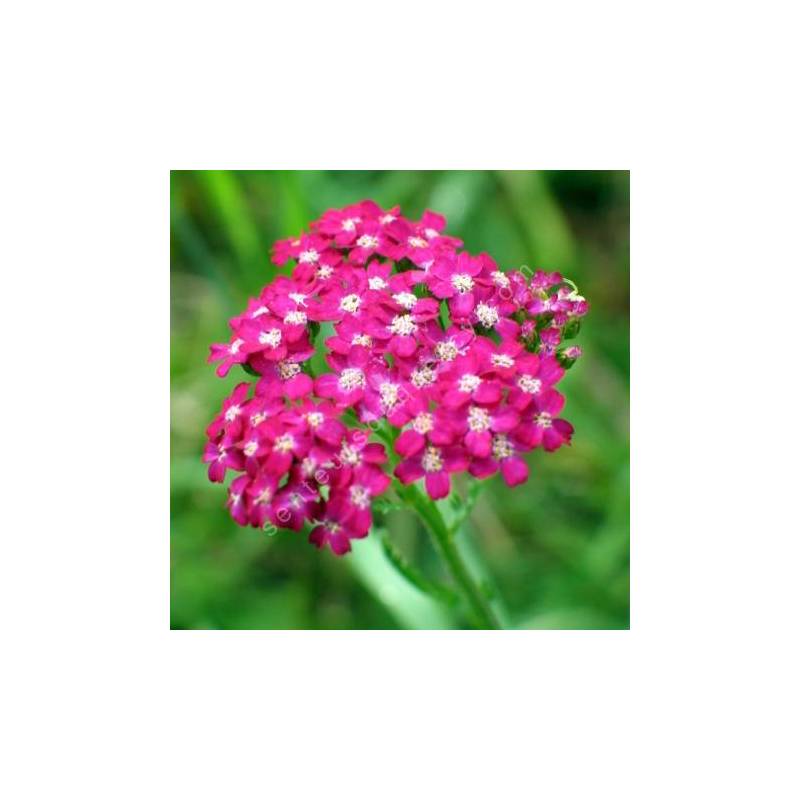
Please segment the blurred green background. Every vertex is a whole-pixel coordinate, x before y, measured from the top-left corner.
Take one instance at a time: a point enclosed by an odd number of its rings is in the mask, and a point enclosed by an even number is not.
[[[205,428],[225,396],[245,375],[236,368],[223,380],[205,363],[210,342],[228,340],[228,323],[276,272],[268,259],[272,242],[298,233],[325,210],[370,197],[385,207],[397,204],[414,219],[427,207],[447,215],[449,232],[463,239],[470,252],[488,251],[505,270],[521,265],[559,271],[574,280],[592,305],[577,342],[585,354],[559,385],[567,396],[565,416],[576,428],[573,445],[550,455],[538,450],[528,456],[532,476],[526,484],[510,491],[497,476],[488,483],[460,539],[505,625],[520,628],[627,628],[629,624],[629,173],[612,171],[360,171],[356,172],[174,171],[171,175],[171,621],[172,629],[365,629],[469,627],[462,608],[436,601],[407,582],[388,561],[381,540],[385,536],[428,577],[444,579],[436,553],[410,513],[393,512],[380,519],[377,532],[354,544],[354,552],[342,559],[315,549],[303,536],[284,530],[273,536],[237,526],[225,511],[225,488],[208,482],[201,458]]]

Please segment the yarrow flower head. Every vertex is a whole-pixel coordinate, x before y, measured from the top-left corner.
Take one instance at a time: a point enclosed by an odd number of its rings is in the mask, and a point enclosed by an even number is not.
[[[573,426],[561,417],[565,399],[554,387],[582,354],[578,346],[564,344],[576,335],[589,304],[558,272],[501,269],[487,253],[469,254],[458,239],[445,234],[446,218],[427,210],[418,222],[403,216],[399,207],[384,210],[371,200],[325,212],[305,233],[275,243],[272,262],[290,270],[275,277],[231,324],[229,341],[211,345],[210,358],[222,378],[236,366],[252,378],[236,386],[208,427],[204,456],[210,480],[223,483],[231,471],[227,507],[237,524],[309,532],[310,542],[340,555],[351,550],[351,540],[366,537],[373,523],[373,501],[395,485],[397,491],[418,480],[433,500],[453,492],[453,474],[481,481],[498,472],[510,487],[526,481],[530,472],[524,456],[536,447],[551,452],[572,440]]]

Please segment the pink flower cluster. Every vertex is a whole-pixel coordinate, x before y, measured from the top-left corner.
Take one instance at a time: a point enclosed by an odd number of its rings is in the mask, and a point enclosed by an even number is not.
[[[529,477],[523,454],[539,446],[550,452],[569,442],[574,428],[560,416],[565,398],[554,387],[581,352],[561,343],[575,334],[589,305],[559,273],[501,270],[488,254],[472,255],[461,249],[462,241],[444,234],[445,218],[427,210],[419,222],[407,220],[397,207],[387,211],[368,200],[340,210],[330,210],[310,226],[310,232],[275,244],[273,259],[279,267],[293,260],[292,274],[276,277],[231,325],[230,342],[212,345],[209,361],[218,361],[220,377],[239,364],[258,381],[239,383],[209,427],[205,456],[211,481],[223,482],[228,469],[241,473],[230,484],[228,506],[238,524],[287,528],[297,531],[311,523],[310,541],[340,554],[349,551],[351,539],[366,536],[371,524],[371,500],[390,486],[385,446],[368,441],[372,431],[400,431],[394,440],[394,476],[404,485],[421,479],[434,500],[449,495],[452,473],[467,472],[479,480],[500,472],[508,485],[515,486]],[[310,366],[317,338],[324,338],[326,370],[315,377]]]

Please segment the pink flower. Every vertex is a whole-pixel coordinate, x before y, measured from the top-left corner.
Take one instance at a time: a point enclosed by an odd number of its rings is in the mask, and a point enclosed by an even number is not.
[[[383,444],[370,442],[367,431],[356,429],[349,429],[342,442],[339,452],[322,466],[329,473],[325,476],[332,487],[341,487],[349,485],[360,469],[367,466],[378,466],[384,464],[388,458]]]
[[[274,264],[281,266],[285,264],[288,260],[296,257],[301,242],[300,238],[292,237],[292,238],[281,240],[274,243],[272,254],[272,260]]]
[[[247,354],[261,353],[266,360],[277,361],[284,359],[288,352],[285,326],[275,316],[264,314],[252,319],[244,321],[239,330],[239,334],[244,341],[242,348]]]
[[[468,253],[462,252],[456,257],[439,258],[429,270],[429,288],[436,297],[448,299],[451,320],[468,320],[475,306],[475,296],[474,291],[477,285],[478,277],[482,270],[482,263],[479,259],[471,257]]]
[[[324,239],[318,236],[312,235],[302,235],[299,245],[296,248],[294,257],[299,265],[306,264],[314,264],[318,263],[322,255],[329,248],[329,243]]]
[[[466,470],[469,460],[465,452],[460,446],[445,446],[441,447],[431,444],[427,444],[420,452],[407,458],[399,463],[395,469],[394,474],[404,484],[412,483],[424,477],[426,490],[431,499],[440,499],[447,496],[450,490],[450,473]]]
[[[409,412],[406,407],[408,400],[417,394],[417,390],[406,380],[399,375],[397,369],[386,367],[385,362],[379,362],[367,368],[367,385],[360,412],[360,421],[367,422],[385,418],[393,425],[400,426],[410,418]]]
[[[328,287],[324,294],[320,294],[319,301],[311,307],[309,312],[312,318],[319,321],[331,321],[338,322],[345,319],[365,318],[368,314],[369,308],[368,298],[364,298],[367,287],[367,281],[363,271],[356,271],[349,268],[341,272],[341,279]]]
[[[427,211],[423,218],[423,224],[414,225],[401,217],[386,225],[386,232],[394,242],[394,246],[390,251],[390,257],[399,260],[406,258],[416,265],[420,267],[429,262],[433,262],[437,256],[452,251],[461,244],[460,240],[439,235],[444,226],[438,229],[445,219],[440,216]]]
[[[266,294],[265,301],[271,312],[283,322],[283,334],[288,342],[295,342],[305,335],[308,321],[309,304],[313,290],[313,286],[283,276],[279,276]]]
[[[208,475],[211,482],[224,482],[226,470],[231,469],[235,471],[243,470],[245,464],[243,454],[236,446],[237,437],[232,434],[226,434],[218,441],[207,442],[203,456],[203,461],[209,464]]]
[[[513,301],[504,299],[502,292],[492,288],[476,287],[473,293],[475,297],[475,304],[469,316],[469,321],[480,329],[497,332],[504,339],[515,339],[519,333],[520,325],[508,316],[516,311],[516,307]]]
[[[306,521],[312,521],[317,517],[319,496],[315,490],[306,482],[291,481],[277,492],[272,502],[270,520],[274,525],[296,531],[300,531]]]
[[[319,289],[323,287],[342,271],[342,254],[332,250],[325,250],[320,256],[318,260],[301,263],[296,266],[292,274],[294,279],[310,288]]]
[[[514,486],[526,481],[529,473],[525,462],[519,455],[531,449],[531,444],[520,437],[518,431],[508,433],[497,433],[492,436],[490,452],[487,457],[473,459],[469,467],[470,474],[479,479],[486,479],[500,470],[507,485]]]
[[[303,372],[301,364],[311,356],[314,350],[304,349],[293,352],[290,351],[284,359],[274,362],[267,360],[258,361],[259,353],[253,360],[253,366],[262,376],[257,385],[256,392],[270,397],[283,396],[293,399],[309,394],[313,388],[313,382],[309,375]]]
[[[522,344],[514,340],[497,343],[485,337],[478,337],[475,344],[477,350],[482,352],[485,362],[487,372],[499,378],[507,383],[512,380],[522,364],[525,360],[526,354]]]
[[[288,410],[285,416],[290,429],[304,435],[309,435],[319,444],[326,447],[339,448],[346,432],[346,428],[339,418],[340,411],[330,402],[313,403],[309,398],[304,398],[301,404]]]
[[[433,413],[427,409],[428,402],[416,406],[414,415],[411,419],[409,427],[398,436],[394,443],[394,449],[401,456],[406,458],[420,454],[428,443],[439,446],[452,444],[456,440],[457,426],[445,415]]]
[[[335,336],[327,338],[324,343],[331,352],[346,356],[354,346],[360,346],[370,350],[376,345],[375,332],[375,321],[364,317],[358,317],[348,316],[334,326]]]
[[[332,209],[325,212],[316,227],[319,233],[332,238],[337,246],[343,247],[352,245],[359,234],[364,221],[361,214],[360,204],[355,204],[342,209]]]
[[[229,324],[233,331],[237,331],[245,321],[255,319],[262,315],[271,313],[264,298],[260,296],[257,298],[249,298],[245,312],[231,319]]]
[[[234,520],[241,526],[246,526],[249,521],[249,511],[247,499],[246,490],[250,482],[250,477],[247,475],[242,475],[233,480],[229,488],[229,493],[227,505]]]
[[[373,292],[378,293],[376,299],[386,292],[390,287],[390,281],[393,265],[391,262],[380,262],[373,260],[366,266],[366,276],[367,290]]]
[[[365,464],[354,470],[352,481],[346,490],[346,501],[351,510],[351,516],[355,529],[366,531],[370,528],[372,521],[371,503],[373,499],[386,491],[391,483],[391,478],[375,465]]]
[[[243,348],[245,340],[235,333],[228,344],[214,344],[210,345],[210,354],[208,358],[208,363],[212,363],[216,361],[222,361],[217,370],[217,374],[221,377],[225,377],[233,365],[243,363],[247,360],[248,354]]]
[[[539,397],[535,397],[532,404],[532,413],[533,431],[529,441],[535,446],[541,443],[546,451],[552,452],[565,444],[569,444],[574,430],[573,426],[565,420],[558,417],[564,405],[565,397],[553,389]]]
[[[335,400],[338,405],[345,407],[353,406],[363,398],[367,383],[365,370],[370,358],[370,353],[365,347],[354,346],[346,356],[332,354],[328,356],[328,364],[334,372],[323,374],[315,380],[314,389],[319,396]]]
[[[444,363],[453,361],[459,356],[466,355],[475,337],[475,333],[471,328],[452,325],[443,331],[435,321],[431,321],[425,327],[422,332],[423,339],[432,359]]]
[[[350,540],[354,538],[362,538],[366,536],[369,528],[369,523],[365,526],[359,524],[351,506],[344,496],[335,495],[325,505],[319,517],[320,521],[309,534],[309,541],[321,549],[327,544],[336,555],[343,555],[351,550]]]
[[[449,388],[443,393],[442,403],[445,407],[454,408],[462,406],[471,401],[483,404],[490,404],[498,402],[502,396],[502,385],[488,373],[485,356],[479,353],[476,347],[465,355],[457,357],[450,366],[446,374],[449,380]]]
[[[278,490],[279,479],[267,472],[262,472],[249,483],[246,490],[249,513],[249,523],[255,527],[262,528],[269,519],[272,512],[272,502]]]
[[[383,226],[377,221],[371,221],[364,224],[352,250],[349,254],[350,263],[362,265],[375,256],[391,257],[392,249],[390,240],[386,236]]]
[[[308,452],[312,443],[312,435],[310,431],[297,427],[289,427],[283,415],[279,418],[268,420],[256,429],[248,439],[246,446],[256,441],[257,445],[253,451],[252,456],[259,458],[263,469],[268,473],[278,476],[283,476],[288,472],[295,459],[301,460]],[[247,457],[252,455],[244,450]]]
[[[488,457],[491,452],[493,434],[510,432],[517,427],[520,421],[519,413],[512,408],[498,403],[487,406],[471,403],[454,410],[441,410],[440,415],[450,422],[457,434],[456,438],[464,443],[468,452],[473,456],[480,458]]]
[[[223,428],[230,426],[241,418],[251,386],[249,382],[242,382],[237,385],[231,395],[223,400],[221,410],[219,414],[208,427],[206,431],[207,435],[210,439],[215,439],[222,432]]]
[[[515,373],[512,378],[513,382],[508,394],[508,403],[520,411],[525,409],[538,397],[545,395],[564,375],[564,370],[553,357],[548,356],[540,357],[534,354],[527,354],[518,359]]]
[[[384,299],[375,313],[375,317],[379,324],[374,330],[376,337],[386,338],[386,349],[392,354],[401,358],[407,358],[415,352],[420,340],[420,328],[438,316],[439,310],[437,302],[429,298],[418,298],[410,289],[409,280],[403,279],[399,281],[393,281],[391,286],[392,294]],[[383,331],[379,330],[382,323]]]

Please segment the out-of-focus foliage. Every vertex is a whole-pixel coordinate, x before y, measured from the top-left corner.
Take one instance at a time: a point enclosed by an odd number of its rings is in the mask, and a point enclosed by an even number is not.
[[[448,216],[448,231],[462,238],[470,252],[488,251],[505,270],[523,265],[558,271],[573,279],[592,305],[578,340],[585,354],[561,383],[567,398],[565,415],[576,427],[573,445],[552,454],[530,453],[531,480],[511,490],[497,476],[489,481],[462,536],[468,552],[480,553],[488,573],[483,577],[507,626],[526,628],[627,628],[629,623],[629,369],[628,274],[629,177],[627,171],[491,172],[226,172],[173,172],[171,176],[171,378],[172,384],[171,619],[173,628],[450,628],[465,624],[460,610],[420,592],[391,566],[380,538],[386,535],[401,554],[430,578],[445,579],[429,541],[410,513],[391,511],[368,539],[354,543],[354,553],[341,559],[318,551],[301,536],[283,531],[274,536],[236,526],[224,509],[225,489],[209,483],[200,457],[206,425],[242,374],[237,368],[222,381],[205,362],[210,342],[228,339],[227,321],[276,274],[268,255],[273,240],[296,234],[323,211],[370,197],[386,207],[399,203],[411,217],[429,207]]]

